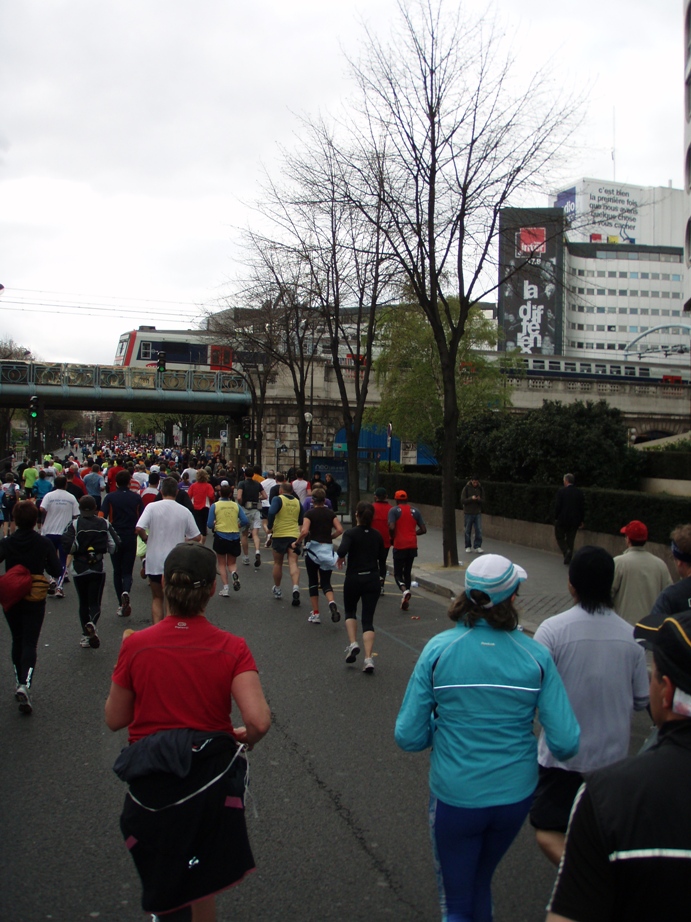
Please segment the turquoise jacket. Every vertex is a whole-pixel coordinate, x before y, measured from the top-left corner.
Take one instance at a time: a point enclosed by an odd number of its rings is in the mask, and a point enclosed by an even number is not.
[[[525,799],[535,790],[538,776],[537,743],[533,727],[537,709],[551,751],[560,759],[571,758],[578,750],[580,730],[558,671],[547,649],[520,631],[494,630],[483,618],[472,629],[461,624],[432,638],[423,650],[410,679],[396,723],[395,738],[401,749],[418,752],[432,746],[429,781],[432,794],[448,805],[470,808],[509,804]]]

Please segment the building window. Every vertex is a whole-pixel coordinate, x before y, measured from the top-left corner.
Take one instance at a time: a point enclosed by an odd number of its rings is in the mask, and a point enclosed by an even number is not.
[[[564,370],[568,373],[576,373],[577,369],[576,363],[569,362],[565,362]]]
[[[631,308],[629,312],[632,315],[637,315],[639,311],[638,310],[637,308]]]
[[[639,273],[637,272],[630,272],[629,274],[629,278],[632,279],[638,279],[639,277]]]
[[[576,329],[580,331],[583,331],[584,329],[584,324],[579,323],[579,324],[576,325]]]
[[[672,292],[671,295],[672,299],[680,299],[681,297],[681,293],[679,292]]]
[[[628,328],[627,327],[626,325],[621,325],[617,328],[619,333],[620,332],[626,333]]]
[[[581,364],[580,367],[580,371],[581,373],[590,374],[592,373],[592,366],[589,364]]]
[[[607,290],[598,288],[597,291],[598,296],[605,296]]]
[[[585,273],[583,269],[579,269],[578,272],[578,276],[582,277],[586,274]]]
[[[597,277],[600,278],[604,278],[607,276],[606,275],[605,271],[601,270],[598,270],[597,273]]]
[[[658,291],[652,290],[650,294],[651,298],[659,298],[660,296],[660,292]]]
[[[681,276],[678,274],[672,274],[671,276],[671,280],[673,281],[677,281],[677,282],[681,281]]]
[[[617,311],[616,307],[611,306],[607,308],[607,313],[610,314],[615,314],[618,312]]]
[[[594,306],[590,305],[589,305],[587,306],[586,307],[586,312],[589,313],[593,313],[596,311],[595,310]]]
[[[679,311],[673,311],[675,310],[671,311],[671,316],[675,317],[679,317],[681,316],[681,312]]]
[[[670,297],[670,292],[666,291],[662,291],[661,294],[662,298],[665,299],[669,299]]]
[[[594,325],[590,324],[586,324],[585,326],[585,330],[588,331],[594,331]]]
[[[585,312],[585,308],[584,305],[579,305],[577,310],[582,313]]]
[[[645,272],[641,272],[640,274],[640,278],[643,279],[649,279],[649,273]]]
[[[607,273],[608,278],[615,278],[617,277],[617,273],[614,271],[608,271],[608,275]]]
[[[629,252],[628,255],[628,259],[631,260],[638,260],[640,255],[636,252]]]
[[[140,355],[141,359],[150,359],[152,355],[151,342],[141,342],[141,351]]]
[[[660,274],[658,273],[653,272],[652,274],[651,272],[651,279],[654,280],[659,280],[660,278]]]
[[[614,289],[607,289],[607,292],[608,296],[616,296],[616,290]]]
[[[640,310],[640,314],[643,315],[647,315],[649,314],[649,310],[644,308],[641,308]]]
[[[649,291],[647,290],[641,290],[640,292],[640,296],[643,297],[649,297]]]
[[[662,273],[661,276],[661,280],[670,280],[670,274],[668,273]]]
[[[599,350],[604,350],[605,348],[605,343],[597,343],[596,345],[596,349]]]
[[[637,297],[638,295],[638,290],[631,289],[628,294],[632,297]]]
[[[591,270],[586,270],[586,277],[595,277],[595,272]]]
[[[634,333],[638,333],[638,327],[636,326],[629,326],[629,332]]]
[[[600,332],[604,332],[605,330],[605,325],[601,325],[600,324],[596,325],[596,331]]]
[[[619,272],[618,275],[619,278],[624,278],[624,279],[628,277],[628,273],[626,272]]]
[[[624,289],[625,290],[620,289],[619,292],[619,296],[627,296],[628,292]]]
[[[607,345],[607,349],[610,350],[615,350],[616,348],[616,344],[614,343],[608,343]]]
[[[595,289],[591,288],[588,288],[586,291],[587,295],[592,296],[595,294]]]
[[[618,313],[621,314],[627,314],[628,312],[627,308],[621,307],[618,308]]]
[[[605,312],[605,308],[603,307],[597,307],[597,313],[600,314],[604,314]]]
[[[652,309],[650,312],[651,316],[658,316],[661,314],[660,313],[659,309]]]
[[[585,294],[585,290],[586,289],[578,287],[578,293],[581,294]]]
[[[610,332],[616,332],[616,326],[614,325],[608,325],[607,327],[607,331]]]

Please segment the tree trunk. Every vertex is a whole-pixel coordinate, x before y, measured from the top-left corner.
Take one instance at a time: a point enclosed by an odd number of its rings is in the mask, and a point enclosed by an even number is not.
[[[444,437],[441,460],[442,478],[442,525],[443,563],[445,567],[458,566],[459,562],[456,526],[456,442],[459,419],[459,414],[453,365],[449,363],[448,367],[441,367],[444,380]]]
[[[346,432],[346,440],[348,451],[347,461],[348,475],[348,493],[349,509],[353,526],[356,522],[355,515],[355,510],[360,499],[358,445],[359,439],[359,428],[356,432],[347,427]]]

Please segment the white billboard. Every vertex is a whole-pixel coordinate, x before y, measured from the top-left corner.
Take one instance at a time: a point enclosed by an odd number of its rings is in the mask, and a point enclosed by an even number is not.
[[[551,202],[552,207],[563,208],[567,224],[567,238],[573,242],[593,242],[683,247],[685,218],[684,191],[667,187],[646,187],[595,179],[585,178],[556,193]]]

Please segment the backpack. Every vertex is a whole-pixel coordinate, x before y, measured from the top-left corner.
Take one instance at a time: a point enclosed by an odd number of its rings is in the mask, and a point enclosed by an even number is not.
[[[2,492],[3,492],[2,499],[2,504],[5,509],[11,509],[17,501],[19,488],[16,483],[8,483],[3,485]]]
[[[76,519],[74,524],[75,534],[72,550],[74,557],[73,565],[76,574],[83,573],[87,570],[102,571],[104,554],[108,551],[108,538],[109,526],[105,520],[92,516],[87,517],[87,524],[85,528],[85,519],[81,516]]]

